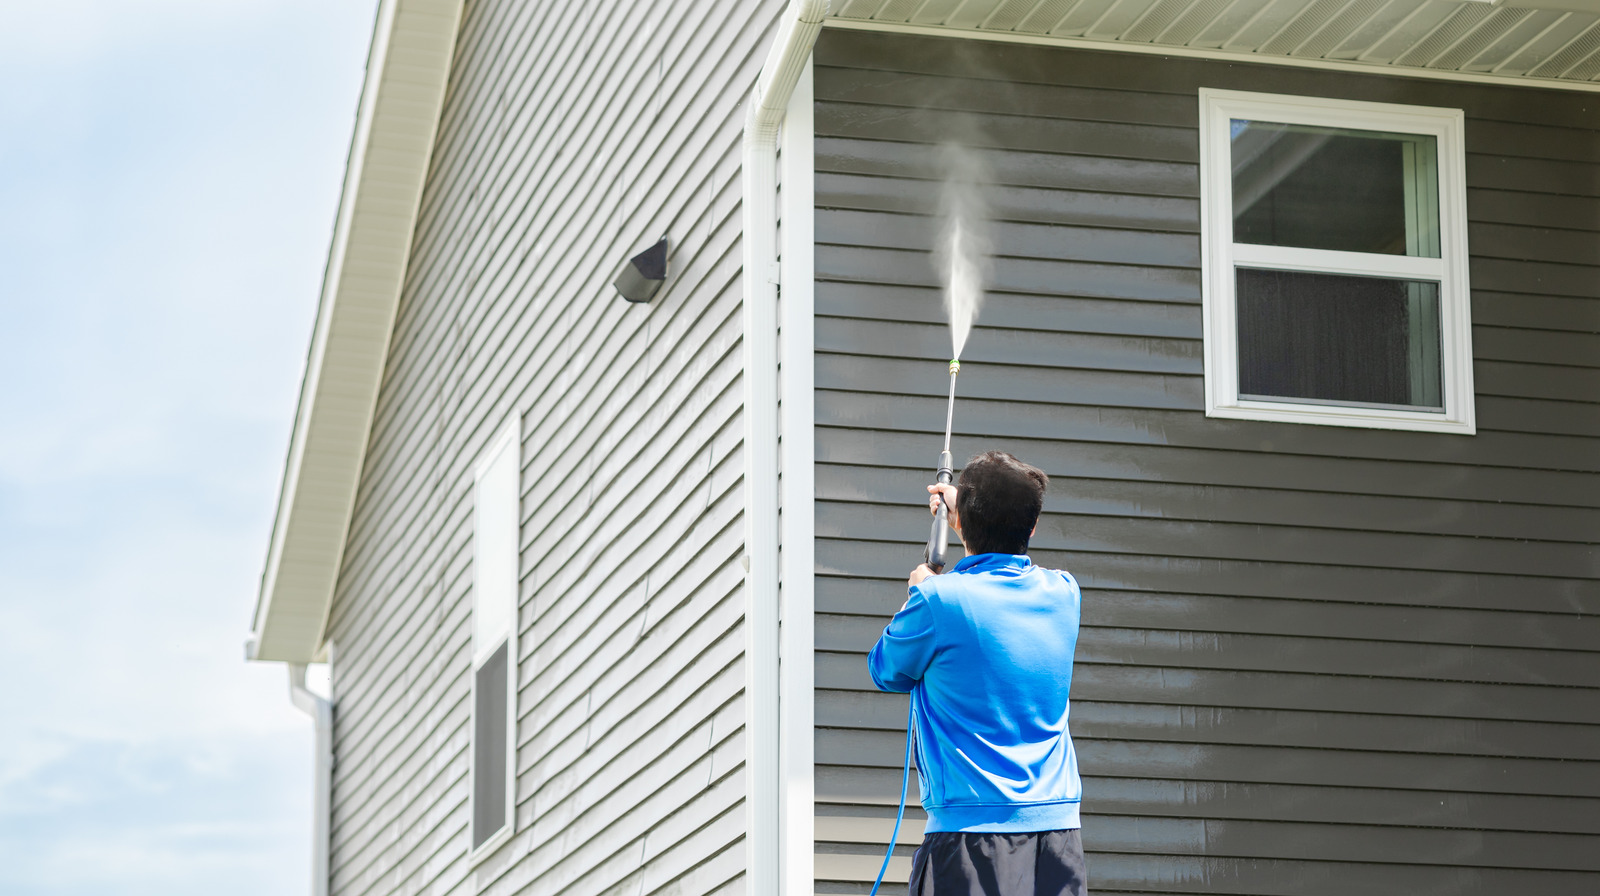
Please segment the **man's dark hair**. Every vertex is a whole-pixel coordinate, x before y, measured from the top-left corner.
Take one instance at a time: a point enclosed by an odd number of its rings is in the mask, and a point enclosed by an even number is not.
[[[956,509],[962,528],[962,537],[970,554],[993,553],[1023,554],[1027,552],[1030,536],[1039,518],[1048,484],[1048,477],[1043,471],[1004,451],[986,451],[971,458],[960,473]]]

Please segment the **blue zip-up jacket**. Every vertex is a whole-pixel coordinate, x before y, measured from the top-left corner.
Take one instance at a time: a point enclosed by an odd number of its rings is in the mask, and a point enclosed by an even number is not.
[[[1078,828],[1081,784],[1068,727],[1070,683],[1081,610],[1080,588],[1069,573],[1035,567],[1027,556],[989,553],[966,557],[947,574],[933,576],[912,587],[906,605],[894,616],[868,657],[869,671],[879,690],[911,694],[917,737],[917,764],[923,804],[928,816],[926,831],[1019,832]]]

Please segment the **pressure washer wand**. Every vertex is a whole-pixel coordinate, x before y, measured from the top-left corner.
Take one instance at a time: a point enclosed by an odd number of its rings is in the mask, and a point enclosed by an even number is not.
[[[942,572],[947,562],[949,533],[947,505],[941,495],[925,553],[925,563],[936,573]],[[940,454],[936,480],[941,484],[950,484],[953,480],[953,463],[950,447],[956,380],[960,367],[959,360],[953,360],[949,364],[950,381],[943,449]]]

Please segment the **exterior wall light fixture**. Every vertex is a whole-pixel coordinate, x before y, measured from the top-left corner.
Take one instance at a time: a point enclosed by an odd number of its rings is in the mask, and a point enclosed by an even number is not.
[[[621,296],[629,302],[648,303],[659,290],[666,278],[669,241],[665,235],[656,243],[633,257],[624,265],[612,284]]]

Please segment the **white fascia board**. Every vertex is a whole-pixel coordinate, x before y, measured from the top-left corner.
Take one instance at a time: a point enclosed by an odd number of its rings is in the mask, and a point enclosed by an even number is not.
[[[1576,12],[1600,17],[1600,0],[1478,0],[1478,2],[1487,2],[1497,6],[1534,10],[1538,9]]]
[[[345,542],[420,202],[445,95],[463,0],[382,0],[378,14],[322,292],[252,630],[252,659],[305,663],[319,654]]]

